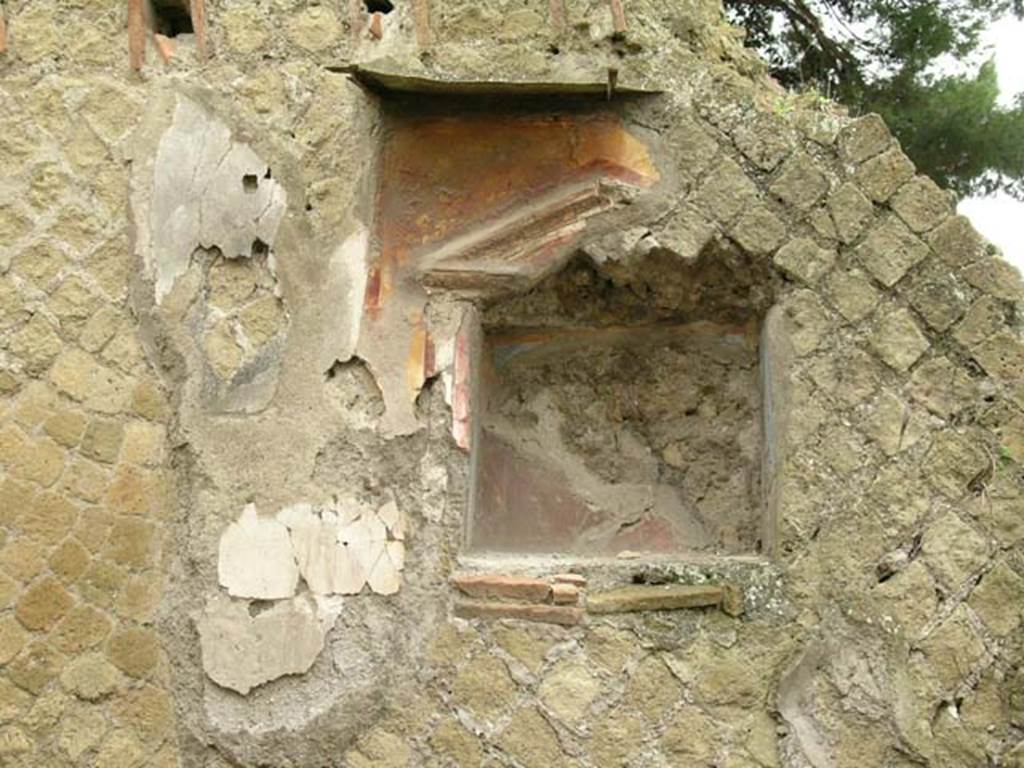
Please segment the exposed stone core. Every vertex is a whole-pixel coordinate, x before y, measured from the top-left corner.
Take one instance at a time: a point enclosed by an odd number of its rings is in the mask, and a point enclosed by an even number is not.
[[[877,115],[853,119],[817,95],[780,90],[713,0],[395,0],[388,14],[360,2],[191,0],[195,35],[146,36],[144,3],[5,0],[0,39],[0,358],[0,765],[165,768],[494,766],[499,767],[948,768],[1024,766],[1024,285],[931,181],[920,177]],[[554,492],[589,493],[592,542],[566,535],[559,550],[487,552],[466,545],[479,458],[499,437],[531,471],[570,466]],[[648,500],[668,496],[693,535],[616,542],[654,517]],[[551,494],[522,510],[545,525]]]

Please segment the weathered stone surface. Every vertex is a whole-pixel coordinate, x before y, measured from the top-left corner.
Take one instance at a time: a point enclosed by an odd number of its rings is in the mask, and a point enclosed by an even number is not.
[[[935,437],[931,447],[925,457],[925,463],[928,469],[928,480],[938,490],[953,499],[961,497],[968,489],[969,485],[990,467],[990,460],[986,452],[969,433],[946,430]]]
[[[624,692],[624,701],[630,708],[643,714],[653,723],[661,722],[672,709],[683,693],[683,685],[677,680],[663,660],[657,655],[649,655],[641,661],[630,677]]]
[[[770,172],[791,152],[792,144],[785,125],[782,121],[773,120],[771,116],[758,114],[751,121],[741,123],[732,134],[734,144],[746,157],[763,171]]]
[[[905,568],[881,583],[874,589],[875,595],[883,607],[885,620],[899,624],[910,639],[917,639],[930,621],[938,608],[938,601],[935,582],[925,565],[917,559]]]
[[[258,516],[255,505],[250,504],[245,507],[238,521],[229,525],[221,537],[218,552],[218,577],[221,584],[234,596],[264,599],[279,599],[294,596],[298,582],[299,572],[287,527],[276,519]]]
[[[987,293],[996,298],[1008,301],[1021,301],[1024,297],[1024,282],[1018,269],[1008,262],[1000,258],[988,256],[964,268],[962,272],[965,279],[976,288]]]
[[[29,634],[12,615],[0,619],[0,665],[5,664],[20,652],[28,641]]]
[[[984,539],[953,512],[948,512],[926,530],[923,538],[921,559],[947,589],[954,590],[967,578],[984,564],[987,554],[987,547]]]
[[[881,299],[881,294],[874,286],[866,275],[859,270],[844,271],[836,270],[830,274],[827,280],[827,295],[843,317],[852,322],[857,322],[869,316]]]
[[[539,698],[549,711],[562,720],[573,724],[582,720],[588,715],[590,706],[597,698],[602,688],[600,680],[592,673],[586,664],[579,660],[570,660],[557,664],[545,677],[538,691]]]
[[[871,229],[863,242],[857,249],[856,253],[861,263],[883,286],[890,287],[894,285],[914,266],[928,256],[928,247],[922,242],[897,218],[890,216]]]
[[[505,618],[544,623],[567,625],[576,625],[583,619],[583,609],[573,606],[477,601],[458,601],[455,605],[455,615],[464,618],[498,619]]]
[[[46,576],[33,584],[23,595],[17,604],[15,613],[19,621],[27,628],[33,630],[49,630],[74,604],[74,599],[56,579]]]
[[[914,232],[920,234],[934,228],[952,213],[953,208],[949,194],[940,189],[932,180],[925,176],[918,176],[899,189],[890,202],[892,208]]]
[[[461,668],[452,685],[452,694],[456,705],[467,709],[477,718],[485,721],[494,718],[505,709],[513,698],[517,689],[504,663],[495,657],[485,653],[474,658]]]
[[[704,211],[723,224],[731,223],[740,213],[753,205],[757,199],[757,189],[740,167],[733,160],[725,159],[720,163],[705,177],[697,191],[694,203],[700,210]]]
[[[786,227],[777,217],[764,207],[755,207],[743,213],[730,230],[730,233],[740,246],[752,254],[767,254],[772,252],[784,241],[786,234]]]
[[[1002,330],[976,346],[973,351],[975,359],[981,364],[985,371],[998,380],[1005,382],[1013,382],[1018,380],[1024,368],[1024,342],[1013,332]]]
[[[592,592],[588,594],[586,607],[588,612],[598,614],[669,610],[715,606],[720,605],[723,598],[723,588],[719,586],[696,586],[672,584],[661,585],[624,587],[605,591]]]
[[[837,235],[843,243],[849,244],[854,242],[864,230],[874,215],[874,205],[860,191],[853,183],[847,182],[834,191],[828,200],[827,205],[836,229]]]
[[[326,606],[317,605],[308,598],[300,597],[278,602],[264,612],[251,616],[245,604],[217,596],[209,600],[198,622],[203,668],[212,681],[244,695],[258,686],[286,675],[303,674],[310,668],[323,649],[326,635],[338,614]]]
[[[893,139],[889,130],[880,116],[876,114],[871,114],[858,119],[847,126],[839,133],[839,149],[842,157],[846,162],[858,164],[880,153],[892,145]]]
[[[948,692],[954,691],[972,670],[985,651],[984,645],[972,627],[966,615],[966,610],[962,605],[951,617],[944,622],[920,643],[920,649],[924,654],[930,669],[943,689]]]
[[[814,241],[807,238],[802,238],[792,241],[781,248],[774,256],[774,261],[782,270],[804,282],[810,284],[814,283],[831,269],[836,259],[835,252],[820,248]]]
[[[990,630],[998,636],[1006,636],[1017,630],[1022,622],[1022,611],[1024,611],[1024,579],[1004,561],[999,561],[982,579],[968,599],[968,604]]]
[[[61,672],[60,681],[65,689],[79,698],[89,701],[95,701],[108,695],[118,688],[126,679],[102,654],[93,653],[78,657]]]
[[[965,313],[968,298],[965,291],[951,279],[925,279],[915,279],[908,296],[911,305],[919,313],[929,326],[938,331],[945,331]]]
[[[542,768],[564,762],[564,756],[556,734],[552,727],[534,708],[524,708],[518,712],[498,738],[498,743],[502,749],[514,756],[517,761],[527,768]]]
[[[155,670],[160,658],[159,642],[153,629],[149,627],[137,626],[126,626],[114,632],[108,641],[106,647],[107,656],[114,665],[123,672],[133,678],[144,678],[152,674]]]
[[[917,361],[930,345],[911,315],[905,309],[892,309],[882,315],[876,322],[870,340],[872,346],[880,357],[896,371],[905,371]]]
[[[953,335],[956,340],[967,347],[976,347],[1006,325],[1006,312],[1004,304],[995,298],[986,296],[979,299],[972,304],[963,320],[956,326]]]
[[[902,186],[914,176],[915,168],[903,152],[894,148],[865,162],[856,172],[854,178],[867,197],[877,203],[885,203]]]
[[[829,181],[812,158],[802,153],[790,158],[783,166],[778,178],[769,188],[770,192],[787,204],[803,209],[812,208],[829,190]]]
[[[976,392],[976,388],[972,379],[960,368],[944,357],[939,357],[921,364],[914,371],[910,390],[912,397],[938,416],[948,419],[971,405]]]
[[[853,120],[817,96],[771,87],[711,0],[678,4],[521,1],[402,3],[374,20],[361,3],[193,3],[198,34],[146,38],[146,59],[137,77],[127,72],[125,20],[90,2],[5,4],[11,39],[4,63],[0,155],[7,160],[0,226],[0,718],[0,763],[17,768],[270,765],[435,766],[487,764],[755,768],[1014,764],[1014,730],[1024,719],[1017,602],[1024,535],[1018,285],[982,240],[912,168],[879,117]],[[616,478],[589,491],[592,503],[636,487],[622,517],[604,522],[629,559],[566,558],[464,552],[465,504],[474,500],[473,433],[483,425],[473,376],[506,376],[507,366],[456,365],[455,335],[513,292],[528,325],[580,328],[709,321],[755,339],[766,325],[769,359],[747,358],[707,394],[662,360],[695,357],[679,349],[593,351],[554,393],[540,364],[529,416],[515,391],[504,417],[545,422],[547,437],[573,441],[568,474]],[[292,608],[293,598],[231,600],[214,575],[221,536],[249,498],[285,529],[300,592],[312,611],[308,634],[266,630],[269,663],[307,669],[259,686],[268,669],[224,653],[220,667],[256,686],[245,695],[205,680],[193,613],[217,590],[232,608],[231,641],[249,649],[263,633],[259,620]],[[422,288],[422,254],[562,183],[587,187],[592,216],[565,207],[541,224],[558,256],[543,263],[559,290],[489,285],[487,294]],[[548,573],[580,565],[600,588],[642,575],[740,585],[749,618],[737,621],[719,611],[583,615],[579,583],[551,580],[545,603],[495,596],[485,620],[464,621],[452,572]],[[905,311],[931,347],[904,371],[882,363],[873,341],[891,311]],[[308,593],[350,593],[334,630],[322,630]],[[664,511],[695,507],[697,524],[679,536],[651,524]],[[381,217],[389,181],[416,177],[428,182]],[[45,579],[74,601],[55,621],[34,589]],[[414,296],[362,344],[363,329],[401,292]],[[380,173],[400,133],[411,139],[394,178]],[[756,499],[742,528],[729,530],[732,498]],[[511,485],[526,510],[566,484],[547,490]],[[525,227],[509,240],[527,259],[542,253]],[[699,360],[711,371],[733,358],[726,342]],[[816,645],[802,680],[788,665]],[[522,621],[540,613],[579,623],[564,626]],[[665,92],[656,99],[616,98],[635,88]],[[277,512],[313,501],[289,526]],[[594,99],[561,98],[584,80]],[[415,234],[401,249],[387,243],[404,226]],[[421,141],[428,121],[444,127],[435,143]],[[451,163],[465,170],[464,185],[440,172]],[[587,539],[560,518],[572,547]],[[535,463],[545,467],[551,444],[539,442]],[[662,478],[682,496],[651,493]],[[405,539],[398,503],[415,526]],[[763,320],[772,305],[784,332]],[[771,346],[792,336],[792,356]],[[735,539],[736,557],[713,557]]]
[[[983,258],[986,253],[986,245],[984,239],[980,236],[966,217],[961,215],[956,215],[947,219],[925,237],[938,257],[949,266],[956,268],[965,267]]]

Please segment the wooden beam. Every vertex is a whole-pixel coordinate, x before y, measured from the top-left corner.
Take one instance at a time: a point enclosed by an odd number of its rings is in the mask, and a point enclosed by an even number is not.
[[[190,12],[196,43],[197,51],[201,59],[205,59],[207,52],[207,40],[205,0],[190,0]]]
[[[366,24],[367,12],[364,5],[363,0],[349,0],[349,18],[351,38],[353,45],[358,44]]]
[[[610,0],[612,16],[613,16],[613,29],[616,34],[621,34],[625,32],[627,27],[624,11],[622,4],[622,0]]]
[[[130,67],[135,71],[140,71],[144,62],[146,38],[144,0],[128,0],[128,26]]]
[[[413,0],[413,8],[417,43],[421,48],[426,47],[430,44],[431,40],[428,0]]]
[[[565,31],[567,22],[567,16],[565,4],[565,0],[550,0],[550,22],[552,27],[559,32]]]

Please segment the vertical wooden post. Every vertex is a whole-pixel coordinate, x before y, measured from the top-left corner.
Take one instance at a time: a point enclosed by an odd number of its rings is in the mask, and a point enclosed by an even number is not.
[[[0,4],[0,54],[5,53],[7,48],[7,30],[6,26],[4,6]]]
[[[567,16],[565,4],[565,0],[550,0],[550,21],[552,26],[556,31],[561,32],[565,29],[567,22]]]
[[[128,0],[128,26],[130,67],[136,71],[140,71],[144,62],[145,48],[145,13],[143,5],[144,0]]]
[[[613,29],[616,34],[623,34],[626,30],[626,20],[622,4],[622,0],[610,0],[612,16],[613,16]]]
[[[353,45],[357,44],[361,38],[365,25],[367,14],[365,7],[362,0],[349,0],[349,17],[351,37]]]
[[[196,43],[197,50],[200,58],[205,59],[207,52],[206,18],[205,5],[205,0],[190,0],[190,12]]]
[[[431,40],[428,0],[413,0],[413,8],[417,42],[420,47],[425,47],[429,45]]]

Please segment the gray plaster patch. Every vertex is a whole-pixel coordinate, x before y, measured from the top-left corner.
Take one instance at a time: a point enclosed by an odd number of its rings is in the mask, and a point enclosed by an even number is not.
[[[272,608],[251,617],[247,604],[218,595],[209,600],[198,623],[204,670],[215,683],[244,695],[257,686],[289,674],[302,674],[310,668],[324,647],[325,639],[337,616],[340,603],[313,602],[306,596],[276,603]]]
[[[171,120],[158,142],[152,169],[151,185],[143,183],[148,190],[148,204],[137,218],[141,237],[138,244],[147,273],[154,281],[156,302],[160,303],[189,265],[193,253],[199,248],[218,249],[228,258],[246,258],[270,251],[286,207],[286,192],[272,177],[269,166],[247,145],[233,141],[228,126],[215,119],[196,103],[177,95]]]

